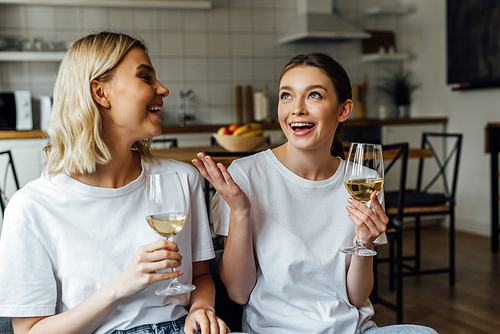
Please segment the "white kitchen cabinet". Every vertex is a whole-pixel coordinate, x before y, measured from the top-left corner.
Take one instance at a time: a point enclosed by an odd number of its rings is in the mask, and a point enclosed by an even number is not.
[[[39,138],[31,139],[4,139],[0,140],[0,152],[10,150],[16,171],[17,177],[21,188],[29,182],[38,178],[42,174],[43,166],[46,160],[42,149],[48,144],[48,139]],[[7,200],[17,191],[13,177],[7,164],[8,160],[7,155],[0,155],[0,184]],[[3,214],[0,218],[0,232],[2,226]]]
[[[40,138],[35,139],[10,139],[0,140],[0,151],[10,150],[12,154],[17,176],[21,187],[40,176],[43,169],[43,165],[46,160],[42,150],[48,144],[48,139]],[[4,189],[9,197],[14,192],[12,180],[9,179],[7,189]],[[3,184],[6,167],[4,162],[0,166],[0,176],[2,181],[0,184]]]
[[[0,62],[20,62],[24,61],[31,62],[59,62],[63,59],[66,52],[46,52],[42,51],[38,52],[14,51],[0,51]]]
[[[163,0],[145,0],[141,1],[133,0],[74,0],[70,1],[66,0],[0,0],[0,4],[23,5],[52,6],[74,6],[97,7],[108,7],[131,8],[162,8],[175,9],[198,10],[208,10],[212,8],[212,1],[203,0],[197,1],[185,1]]]

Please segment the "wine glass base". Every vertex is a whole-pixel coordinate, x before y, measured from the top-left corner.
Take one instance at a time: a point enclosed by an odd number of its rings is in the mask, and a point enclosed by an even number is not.
[[[353,246],[342,249],[341,248],[341,252],[352,255],[363,256],[373,256],[377,255],[377,252],[373,250],[369,249],[363,246],[355,245]]]
[[[196,289],[196,286],[191,284],[185,284],[181,285],[177,285],[159,289],[155,291],[156,295],[163,296],[175,295],[182,294],[192,291]]]

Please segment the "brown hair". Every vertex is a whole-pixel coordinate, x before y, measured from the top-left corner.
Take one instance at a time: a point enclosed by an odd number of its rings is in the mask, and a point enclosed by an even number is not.
[[[329,77],[335,90],[338,104],[342,104],[347,100],[352,98],[352,93],[350,80],[346,72],[340,64],[328,55],[324,53],[314,52],[307,54],[301,54],[294,57],[285,65],[280,75],[280,81],[287,71],[295,67],[302,65],[313,66],[318,68]],[[342,143],[343,125],[341,121],[337,127],[334,137],[331,149],[331,155],[344,157],[344,148]]]

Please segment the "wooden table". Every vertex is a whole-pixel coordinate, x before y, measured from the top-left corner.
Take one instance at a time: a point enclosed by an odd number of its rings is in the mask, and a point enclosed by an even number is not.
[[[197,152],[228,152],[220,147],[186,147],[184,148],[160,149],[154,149],[153,154],[159,157],[181,161],[191,164],[191,159],[197,159]],[[413,148],[409,149],[408,158],[411,159],[427,158],[432,157],[432,152],[428,149]],[[234,156],[232,157],[215,157],[214,161],[223,163],[226,167],[230,165],[232,161],[240,157],[241,156]],[[387,150],[382,152],[385,160],[393,160],[398,150]],[[263,145],[256,149],[256,151],[260,151],[276,147],[276,145]]]
[[[221,147],[216,146],[210,147],[187,147],[183,148],[161,149],[152,149],[153,154],[157,156],[162,158],[171,159],[184,162],[191,164],[191,160],[198,159],[197,153],[202,152],[229,152]],[[231,157],[214,157],[214,161],[222,163],[227,167],[231,164],[232,161],[242,156],[233,156]],[[262,151],[267,149],[276,147],[276,145],[271,145],[265,144],[254,150],[257,151]]]
[[[414,148],[410,148],[408,152],[408,159],[412,159],[429,158],[433,156],[432,151],[429,149]],[[390,160],[394,159],[399,150],[383,150],[383,156],[384,160]]]

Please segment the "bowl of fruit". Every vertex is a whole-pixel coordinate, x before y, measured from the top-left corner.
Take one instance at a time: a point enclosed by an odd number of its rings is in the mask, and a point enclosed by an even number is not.
[[[265,136],[261,125],[257,123],[249,123],[244,125],[238,125],[234,124],[228,127],[222,127],[215,133],[213,135],[219,145],[228,151],[233,152],[252,151],[264,143],[269,137]]]

